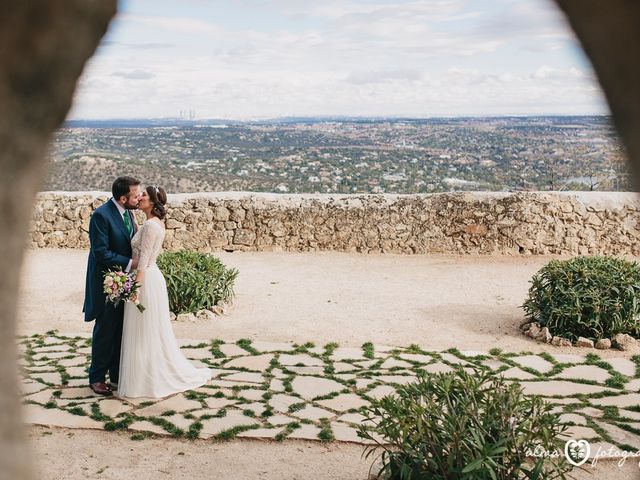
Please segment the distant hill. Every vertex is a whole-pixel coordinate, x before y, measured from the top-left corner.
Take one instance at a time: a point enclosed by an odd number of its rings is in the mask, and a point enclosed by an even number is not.
[[[631,187],[623,150],[608,116],[537,116],[529,117],[382,118],[374,117],[292,117],[246,121],[163,119],[103,120],[70,120],[57,133],[50,150],[52,164],[45,188],[53,190],[107,190],[115,176],[128,173],[165,186],[172,192],[232,190],[310,193],[420,193],[463,190],[627,190]]]

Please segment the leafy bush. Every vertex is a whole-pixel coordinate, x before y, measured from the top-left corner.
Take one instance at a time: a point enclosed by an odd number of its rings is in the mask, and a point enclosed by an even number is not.
[[[640,267],[638,263],[606,256],[576,257],[567,261],[552,260],[532,277],[527,300],[522,304],[527,317],[543,326],[548,327],[551,334],[575,340],[580,336],[593,339],[610,338],[619,333],[625,333],[638,338],[640,331]]]
[[[187,250],[183,250],[175,252],[165,251],[158,258],[157,263],[166,280],[171,311],[177,314],[189,312],[195,312],[202,309],[209,309],[221,302],[229,302],[234,296],[233,288],[235,280],[238,274],[238,270],[226,268],[219,259],[211,255]]]
[[[563,443],[558,437],[567,427],[560,423],[558,414],[552,412],[552,407],[539,397],[526,397],[517,383],[508,383],[501,377],[476,367],[469,373],[459,366],[453,372],[421,375],[416,382],[398,387],[397,393],[372,402],[371,406],[363,410],[368,420],[374,424],[373,429],[364,423],[358,426],[358,436],[374,442],[364,450],[367,459],[381,449],[382,468],[378,474],[394,480],[441,479],[475,480],[564,478],[571,467],[562,454],[554,458],[539,456],[527,459],[527,454],[534,451],[537,446],[549,452],[563,452]]]

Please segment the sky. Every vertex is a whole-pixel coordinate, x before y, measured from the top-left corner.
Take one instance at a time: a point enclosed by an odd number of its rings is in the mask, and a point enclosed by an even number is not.
[[[547,0],[180,0],[120,0],[119,11],[80,80],[69,119],[118,119],[179,117],[182,112],[193,111],[196,118],[256,119],[289,116],[398,116],[541,115],[608,114],[608,108],[589,62],[556,5]]]

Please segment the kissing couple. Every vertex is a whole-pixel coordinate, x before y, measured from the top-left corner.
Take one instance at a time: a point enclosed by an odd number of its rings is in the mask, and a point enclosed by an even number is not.
[[[88,260],[84,306],[83,310],[85,323],[95,320],[92,337],[92,355],[89,377],[90,388],[99,395],[112,395],[115,390],[118,397],[138,397],[159,398],[202,386],[211,378],[212,372],[207,368],[197,368],[182,354],[172,329],[166,282],[156,263],[164,241],[167,196],[166,191],[158,186],[141,187],[141,182],[131,176],[117,177],[112,186],[112,198],[93,212],[89,225],[90,250]],[[133,302],[122,302],[116,305],[107,301],[103,286],[105,273],[114,267],[127,273],[135,273],[135,280],[139,285],[138,300],[145,308],[141,313]],[[142,225],[138,226],[132,211],[138,209],[147,216]],[[106,383],[107,373],[111,383]]]

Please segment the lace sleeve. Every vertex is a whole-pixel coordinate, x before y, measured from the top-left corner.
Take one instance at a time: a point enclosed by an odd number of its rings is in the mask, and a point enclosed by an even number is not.
[[[147,221],[142,226],[140,230],[140,256],[138,262],[138,271],[144,271],[149,266],[150,260],[153,256],[154,249],[158,233],[157,229],[152,228],[149,221]]]

